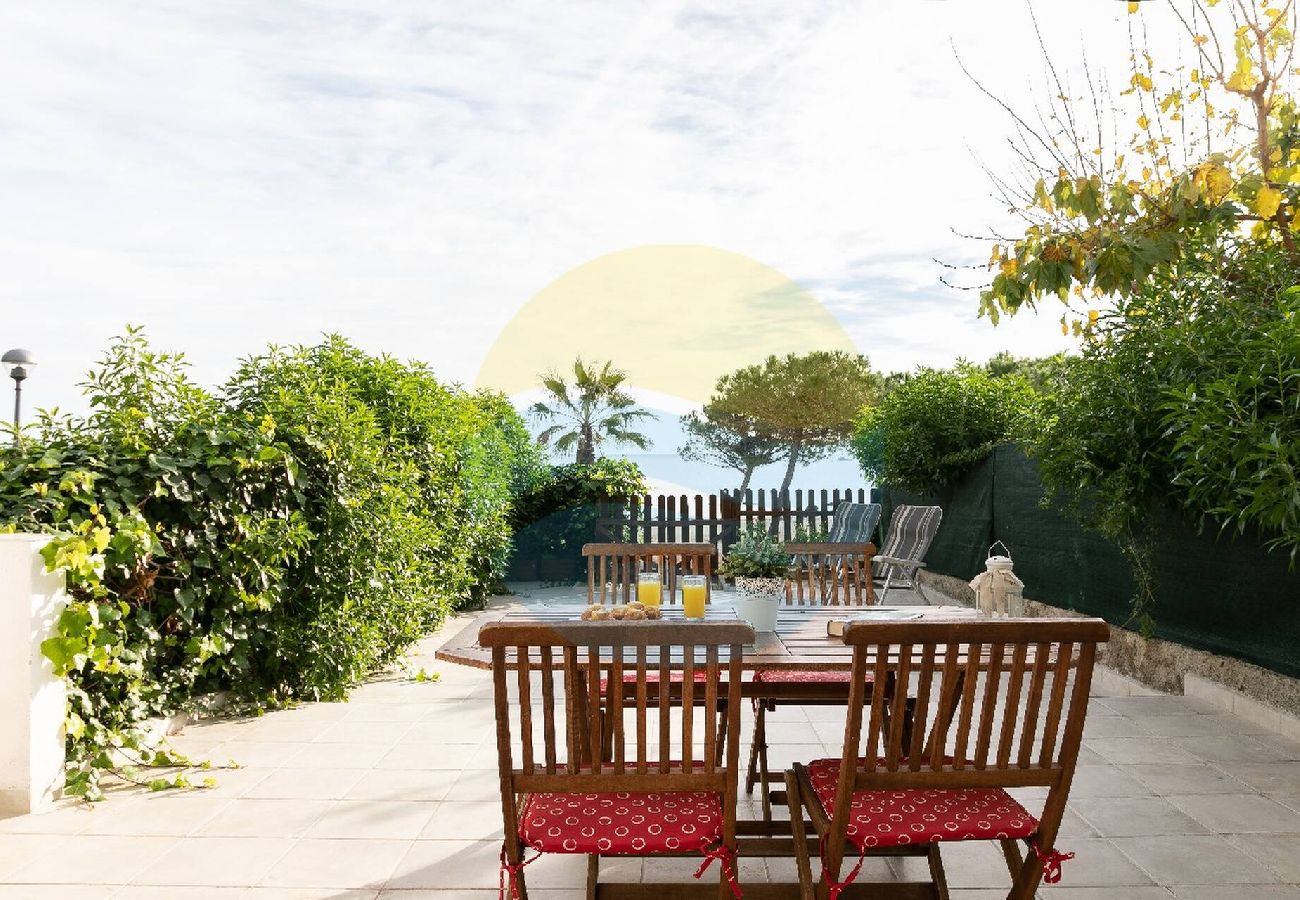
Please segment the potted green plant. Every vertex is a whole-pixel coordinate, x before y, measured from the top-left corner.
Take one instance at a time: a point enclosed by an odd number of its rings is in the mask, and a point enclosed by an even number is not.
[[[782,542],[761,527],[755,526],[747,530],[728,550],[718,569],[719,576],[734,579],[736,586],[736,607],[738,615],[758,631],[774,631],[778,608],[785,595],[785,580],[790,568],[790,560]]]

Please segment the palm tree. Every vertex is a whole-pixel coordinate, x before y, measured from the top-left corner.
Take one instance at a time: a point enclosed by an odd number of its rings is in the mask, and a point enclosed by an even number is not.
[[[607,361],[602,364],[585,364],[580,356],[574,362],[572,383],[555,371],[539,376],[549,397],[530,406],[528,412],[535,420],[559,421],[538,434],[538,443],[542,446],[553,445],[557,451],[565,453],[576,447],[576,462],[581,464],[595,463],[597,447],[604,442],[632,444],[643,450],[650,448],[649,438],[630,429],[637,420],[652,417],[652,413],[638,407],[633,398],[621,388],[628,375]]]

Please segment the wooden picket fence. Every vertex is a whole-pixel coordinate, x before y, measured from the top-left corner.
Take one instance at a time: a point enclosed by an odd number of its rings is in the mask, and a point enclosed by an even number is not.
[[[837,505],[846,501],[862,503],[870,502],[867,489],[834,489],[781,491],[774,489],[747,490],[742,497],[738,492],[722,490],[715,494],[646,494],[622,502],[610,501],[600,505],[593,542],[667,543],[710,542],[722,552],[734,542],[742,529],[757,524],[769,526],[782,541],[793,541],[799,528],[815,533],[829,530]]]

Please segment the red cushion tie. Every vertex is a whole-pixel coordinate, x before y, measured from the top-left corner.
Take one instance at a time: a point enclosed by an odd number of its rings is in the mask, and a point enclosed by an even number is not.
[[[523,868],[540,857],[541,851],[536,852],[534,856],[528,859],[523,859],[517,864],[509,864],[504,841],[500,855],[499,884],[499,893],[498,900],[505,900],[506,894],[506,882],[508,876],[511,900],[519,900],[520,894],[517,876]]]
[[[853,883],[864,865],[866,853],[866,849],[864,845],[856,864],[843,881],[837,881],[829,874],[825,856],[827,838],[829,837],[829,831],[821,837],[819,852],[822,864],[822,877],[827,883],[829,900],[836,900],[844,889]]]
[[[1074,852],[1064,853],[1054,850],[1043,852],[1036,843],[1031,843],[1031,847],[1036,857],[1041,861],[1044,883],[1053,884],[1060,882],[1062,874],[1062,863],[1075,857]]]
[[[742,892],[738,882],[734,866],[735,852],[723,844],[717,846],[703,851],[704,859],[693,876],[697,879],[701,878],[713,860],[718,860],[733,894],[736,900],[742,900]]]

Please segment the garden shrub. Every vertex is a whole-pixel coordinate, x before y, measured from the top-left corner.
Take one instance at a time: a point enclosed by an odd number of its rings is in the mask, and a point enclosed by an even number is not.
[[[952,482],[973,465],[986,457],[998,443],[1017,439],[1032,429],[1038,397],[1028,382],[1019,376],[994,377],[977,368],[963,365],[951,370],[923,370],[894,384],[879,405],[865,408],[859,417],[852,442],[853,451],[866,477],[878,484],[887,484],[922,493],[931,492]]]
[[[114,343],[85,386],[92,413],[83,418],[46,416],[0,454],[0,521],[9,529],[57,533],[45,552],[48,563],[67,572],[70,603],[44,650],[69,683],[67,792],[96,797],[100,775],[127,759],[158,766],[173,760],[142,745],[137,726],[146,719],[178,710],[198,695],[221,689],[256,704],[341,696],[350,684],[384,663],[500,575],[508,547],[510,490],[524,425],[501,398],[445,388],[423,367],[367,356],[336,337],[316,347],[273,351],[245,362],[220,397],[190,383],[181,357],[152,352],[137,330]]]
[[[1154,505],[1180,509],[1195,521],[1238,533],[1256,530],[1267,544],[1295,556],[1300,546],[1300,288],[1300,271],[1280,252],[1255,245],[1223,264],[1209,264],[1170,283],[1149,285],[1116,308],[1046,406],[1046,429],[1034,446],[1048,487],[1065,496],[1078,516],[1110,537],[1140,539],[1141,525]]]
[[[581,561],[581,545],[596,540],[595,528],[602,502],[628,499],[646,493],[648,489],[642,472],[635,463],[624,459],[598,459],[595,463],[550,466],[536,473],[530,485],[516,499],[511,520],[515,533],[514,553],[519,560],[552,560],[573,561],[575,576]]]

